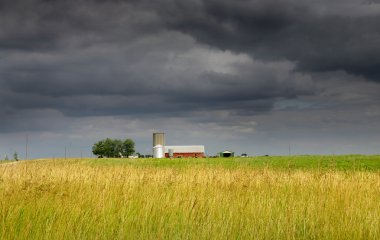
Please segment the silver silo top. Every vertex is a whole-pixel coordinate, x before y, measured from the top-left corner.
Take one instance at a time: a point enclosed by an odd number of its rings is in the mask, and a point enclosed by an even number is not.
[[[165,133],[153,133],[153,147],[159,145],[165,146]]]

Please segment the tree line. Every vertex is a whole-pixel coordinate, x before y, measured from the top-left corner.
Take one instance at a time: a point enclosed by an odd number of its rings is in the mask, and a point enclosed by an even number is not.
[[[113,139],[107,138],[97,142],[93,145],[92,150],[93,154],[99,157],[100,158],[106,157],[111,158],[118,158],[127,157],[131,155],[135,152],[135,144],[133,140],[129,139],[122,140],[118,139]]]

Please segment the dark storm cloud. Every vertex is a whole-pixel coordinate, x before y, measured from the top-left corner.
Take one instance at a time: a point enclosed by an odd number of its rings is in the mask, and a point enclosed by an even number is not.
[[[248,53],[257,58],[264,59],[286,59],[298,62],[298,69],[305,71],[331,71],[342,70],[355,74],[365,76],[374,81],[380,81],[380,31],[378,27],[380,20],[380,5],[378,1],[310,1],[296,0],[276,1],[272,0],[266,1],[247,1],[243,0],[233,1],[206,0],[193,3],[190,8],[188,3],[176,4],[175,10],[163,10],[162,14],[170,26],[180,31],[190,34],[200,41],[220,48]]]
[[[310,78],[294,72],[293,63],[283,62],[264,63],[252,60],[247,56],[242,56],[200,45],[192,38],[168,27],[166,19],[161,15],[160,9],[153,9],[143,3],[127,1],[28,1],[14,4],[10,2],[3,4],[1,10],[3,18],[0,38],[4,59],[0,64],[1,76],[0,82],[5,92],[1,97],[4,106],[13,109],[57,109],[66,114],[78,116],[147,113],[156,113],[169,114],[173,112],[189,111],[203,109],[232,109],[248,107],[259,112],[271,110],[273,99],[280,97],[295,97],[301,94],[312,94],[313,88]],[[176,4],[163,1],[162,5],[171,8]],[[265,100],[265,104],[260,103]]]
[[[69,48],[83,48],[103,43],[113,43],[130,41],[148,34],[152,35],[161,30],[160,21],[155,17],[155,13],[150,10],[145,10],[136,6],[130,1],[92,1],[83,0],[75,1],[71,0],[67,1],[47,1],[39,0],[15,1],[3,0],[0,9],[1,16],[0,29],[0,49],[5,50],[48,51],[60,50]]]
[[[143,115],[187,117],[195,122],[217,121],[212,114],[206,115],[207,111],[228,111],[239,116],[251,116],[272,111],[277,100],[319,95],[312,73],[343,70],[349,74],[358,74],[375,81],[379,80],[379,31],[376,23],[380,21],[378,4],[365,4],[354,1],[304,1],[298,0],[270,1],[200,1],[173,1],[169,0],[147,1],[94,1],[90,0],[72,1],[5,1],[0,3],[0,104],[0,113],[9,117],[0,121],[1,131],[26,130],[21,118],[41,119],[38,115],[48,116],[52,111],[58,120],[60,112],[66,116]],[[42,130],[43,124],[36,120],[34,124],[36,130]],[[223,125],[233,124],[227,117]],[[201,112],[203,116],[193,116],[197,112]]]
[[[149,81],[145,82],[135,78],[126,79],[122,77],[104,82],[102,78],[93,78],[89,81],[56,81],[49,77],[49,81],[44,81],[37,78],[35,80],[27,79],[22,81],[18,78],[3,84],[8,87],[8,91],[4,90],[1,98],[3,105],[16,109],[31,109],[45,108],[58,109],[68,115],[85,115],[155,113],[168,114],[172,112],[213,109],[241,109],[250,108],[260,112],[271,109],[274,98],[279,97],[293,98],[299,95],[305,95],[313,93],[313,84],[307,76],[291,73],[293,67],[278,63],[272,65],[258,64],[251,63],[247,66],[237,66],[236,68],[239,74],[226,73],[206,72],[190,77],[183,76],[179,84],[175,84],[169,79],[176,79],[177,74],[172,71],[169,73],[157,68],[165,79],[155,78],[156,84]],[[72,69],[65,68],[66,75],[71,76],[67,72]],[[101,74],[94,70],[91,74]],[[146,72],[146,76],[155,77]],[[277,79],[276,74],[281,75],[281,78]],[[114,72],[113,76],[116,77],[118,73]],[[247,71],[247,67],[252,68]],[[113,71],[121,70],[117,68]]]

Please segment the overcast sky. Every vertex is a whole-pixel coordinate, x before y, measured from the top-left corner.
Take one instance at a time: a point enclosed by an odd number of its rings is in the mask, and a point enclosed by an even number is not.
[[[174,145],[191,144],[205,144],[207,155],[228,149],[240,153],[245,152],[252,155],[304,154],[380,153],[380,1],[376,0],[160,0],[151,1],[142,0],[0,0],[0,158],[15,151],[24,158],[26,134],[29,139],[29,158],[64,156],[65,146],[69,156],[90,156],[92,143],[106,137],[135,139],[137,152],[151,154],[153,131],[165,131],[167,144]]]

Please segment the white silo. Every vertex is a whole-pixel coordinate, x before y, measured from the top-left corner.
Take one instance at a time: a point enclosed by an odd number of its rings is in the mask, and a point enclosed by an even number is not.
[[[164,146],[160,145],[157,145],[153,147],[153,157],[156,158],[163,158],[165,157],[165,153]]]
[[[153,157],[156,158],[164,158],[165,156],[165,133],[153,133]]]

